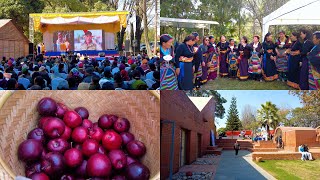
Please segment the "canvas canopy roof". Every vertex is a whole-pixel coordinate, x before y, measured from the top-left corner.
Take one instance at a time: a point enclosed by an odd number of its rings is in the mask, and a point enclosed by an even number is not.
[[[107,32],[119,32],[121,27],[122,26],[126,27],[127,23],[126,19],[129,12],[125,11],[115,11],[113,12],[90,12],[68,13],[58,13],[30,14],[30,24],[34,29],[34,31],[38,31],[43,32],[50,31],[75,30],[84,30],[88,29],[88,25],[90,25],[90,29],[102,29]]]
[[[296,24],[315,25],[320,25],[320,0],[291,0],[278,9],[267,16],[263,18],[263,37],[268,32],[270,25],[292,25]]]

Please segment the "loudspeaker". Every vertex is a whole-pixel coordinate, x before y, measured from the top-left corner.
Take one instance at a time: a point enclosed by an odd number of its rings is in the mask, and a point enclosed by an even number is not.
[[[105,57],[105,52],[100,52],[98,53],[99,57]]]
[[[33,54],[34,52],[34,47],[33,43],[29,43],[29,54]]]

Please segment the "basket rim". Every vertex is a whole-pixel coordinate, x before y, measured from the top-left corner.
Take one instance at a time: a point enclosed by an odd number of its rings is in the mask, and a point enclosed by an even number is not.
[[[1,109],[7,100],[13,95],[16,90],[7,90],[9,91],[5,91],[5,92],[0,98],[0,109]],[[15,179],[17,175],[12,171],[4,160],[3,160],[0,155],[0,164],[3,168],[6,173],[8,173],[8,174],[11,178]],[[149,93],[155,97],[156,97],[157,100],[160,101],[160,92],[156,90],[148,90]],[[158,172],[155,176],[150,179],[160,179],[160,172]]]

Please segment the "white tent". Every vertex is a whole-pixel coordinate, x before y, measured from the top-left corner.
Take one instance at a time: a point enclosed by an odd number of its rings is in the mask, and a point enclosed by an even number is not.
[[[170,18],[160,17],[160,26],[163,27],[169,27],[184,28],[198,28],[203,30],[203,35],[204,33],[204,29],[209,29],[210,32],[211,25],[219,25],[219,23],[215,21],[196,20],[192,19],[186,19],[174,18]]]
[[[320,0],[291,0],[278,9],[267,16],[263,18],[263,37],[268,32],[270,25],[292,25],[296,24],[313,25],[320,25]]]

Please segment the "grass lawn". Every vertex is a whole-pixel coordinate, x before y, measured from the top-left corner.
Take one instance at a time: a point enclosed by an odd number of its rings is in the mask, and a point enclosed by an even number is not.
[[[306,180],[319,180],[320,178],[320,160],[311,161],[291,160],[265,160],[265,161],[257,163],[255,164],[257,164],[272,175],[277,179],[282,180],[301,180],[299,179]]]
[[[209,82],[202,86],[202,89],[207,90],[294,90],[294,89],[290,87],[284,82],[279,81],[267,82],[263,81],[263,82],[251,80],[244,81],[240,81],[237,79],[219,78],[217,79]]]

